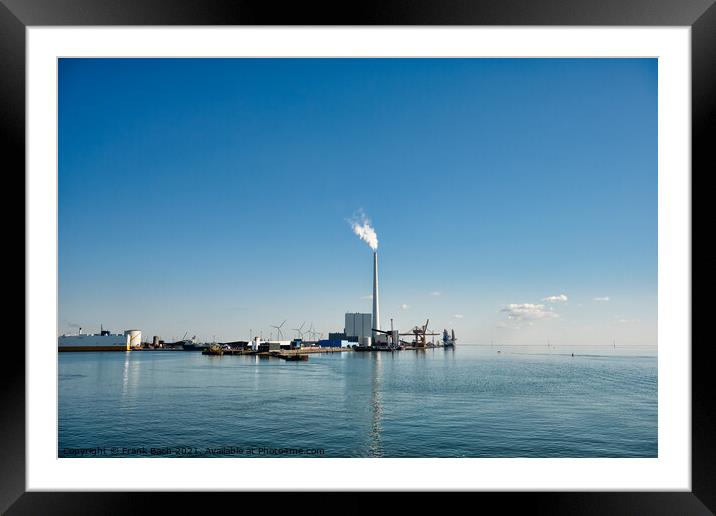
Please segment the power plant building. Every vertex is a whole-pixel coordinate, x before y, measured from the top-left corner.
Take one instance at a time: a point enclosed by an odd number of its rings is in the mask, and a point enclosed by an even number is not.
[[[356,338],[359,343],[363,337],[372,337],[372,314],[368,313],[345,313],[345,334],[348,339]]]

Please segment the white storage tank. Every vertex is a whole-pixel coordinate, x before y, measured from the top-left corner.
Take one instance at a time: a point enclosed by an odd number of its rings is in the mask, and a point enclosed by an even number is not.
[[[129,345],[131,348],[140,347],[141,345],[141,340],[142,334],[141,330],[135,330],[125,330],[124,334],[129,336]]]
[[[360,340],[360,345],[364,347],[368,347],[372,345],[372,338],[370,337],[361,337]]]

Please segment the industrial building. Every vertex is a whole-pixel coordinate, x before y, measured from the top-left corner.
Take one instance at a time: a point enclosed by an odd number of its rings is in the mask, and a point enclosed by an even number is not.
[[[257,351],[261,352],[274,351],[279,351],[283,349],[291,349],[291,341],[280,340],[282,341],[267,341],[259,342],[258,345]]]
[[[376,342],[384,337],[381,332],[380,317],[378,270],[378,261],[377,252],[374,247],[373,258],[373,276],[372,313],[346,313],[344,331],[345,337],[348,341],[357,342],[360,348],[372,346]]]
[[[244,350],[250,347],[248,341],[240,341],[242,340],[238,341],[223,342],[217,343],[221,346],[225,346],[231,349],[237,349]]]
[[[368,313],[345,313],[345,327],[344,332],[347,340],[355,339],[356,342],[361,342],[363,338],[368,338],[372,337],[372,314]]]
[[[336,347],[345,348],[352,347],[356,343],[347,340],[335,339],[323,339],[318,341],[318,347]]]
[[[352,336],[350,337],[346,335],[345,331],[343,332],[329,332],[328,336],[328,340],[346,340],[353,343],[358,343],[359,338],[356,336]]]

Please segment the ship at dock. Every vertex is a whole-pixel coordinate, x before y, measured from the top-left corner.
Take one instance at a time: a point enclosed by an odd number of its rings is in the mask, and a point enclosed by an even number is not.
[[[169,343],[176,347],[180,347],[185,351],[201,351],[208,348],[210,344],[196,342],[195,338],[187,339],[180,341],[177,343]]]
[[[449,334],[447,329],[444,329],[442,337],[442,343],[444,348],[450,348],[455,346],[456,338],[454,328]]]
[[[201,351],[208,348],[210,346],[208,344],[202,343],[197,342],[195,335],[190,338],[186,338],[187,333],[185,333],[184,337],[179,341],[167,343],[163,343],[166,348],[181,349],[185,351]]]
[[[85,351],[129,351],[133,348],[138,347],[141,343],[141,330],[126,330],[122,333],[112,333],[108,330],[101,329],[99,333],[91,334],[83,334],[81,327],[77,334],[71,335],[64,334],[58,337],[58,351],[62,352]]]

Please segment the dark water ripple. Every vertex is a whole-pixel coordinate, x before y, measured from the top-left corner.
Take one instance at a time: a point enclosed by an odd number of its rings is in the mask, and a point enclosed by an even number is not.
[[[438,349],[421,352],[313,355],[308,362],[294,363],[250,357],[208,357],[186,352],[61,353],[59,359],[59,456],[65,456],[62,448],[119,447],[196,447],[200,456],[227,456],[205,450],[218,447],[323,448],[326,456],[341,457],[657,457],[657,360],[655,350],[586,350],[547,352],[543,348],[504,349],[499,355],[493,348],[461,346],[453,351]]]

